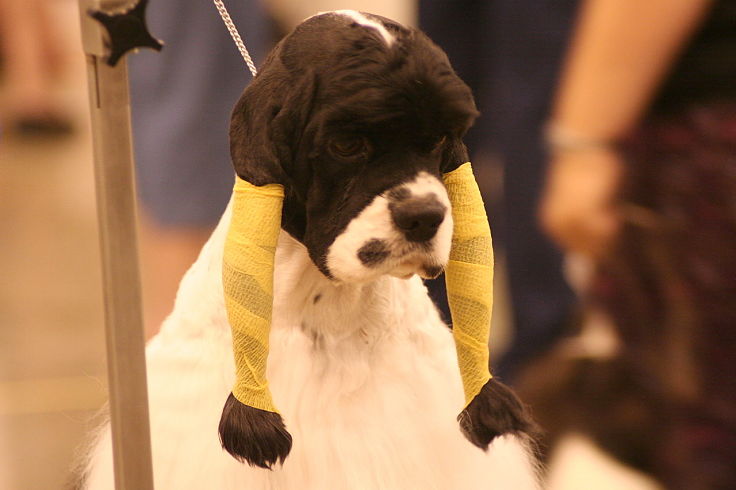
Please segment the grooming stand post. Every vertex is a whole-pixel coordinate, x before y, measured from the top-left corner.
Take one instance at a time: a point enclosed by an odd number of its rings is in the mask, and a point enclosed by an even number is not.
[[[79,0],[83,47],[86,55],[93,141],[95,178],[103,274],[110,409],[116,490],[152,490],[153,486],[141,294],[137,248],[134,179],[126,52],[138,46],[146,46],[160,49],[160,45],[146,31],[143,16],[147,0],[141,0],[132,7],[129,1],[101,0]]]

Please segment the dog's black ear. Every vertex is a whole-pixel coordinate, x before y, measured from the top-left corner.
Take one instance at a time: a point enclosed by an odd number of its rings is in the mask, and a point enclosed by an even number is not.
[[[230,147],[231,157],[236,173],[243,179],[257,186],[273,183],[285,183],[289,176],[293,161],[293,157],[302,132],[308,120],[316,87],[316,78],[312,70],[290,71],[280,63],[276,56],[272,56],[259,74],[241,96],[232,113],[230,131]]]
[[[231,392],[224,406],[219,426],[219,434],[222,447],[236,459],[241,462],[266,469],[270,469],[277,464],[282,464],[291,450],[292,444],[292,437],[286,428],[280,415],[276,413],[258,409],[246,405],[237,400]]]
[[[443,174],[448,173],[456,169],[461,165],[470,161],[468,151],[466,146],[460,137],[453,137],[448,139],[448,140],[442,154],[442,160],[440,165],[440,169]]]
[[[534,442],[540,434],[540,430],[531,415],[529,408],[523,404],[511,389],[494,378],[491,378],[465,409],[459,414],[458,419],[462,432],[469,441],[481,449],[486,450],[491,442],[497,437],[507,434],[519,436]]]

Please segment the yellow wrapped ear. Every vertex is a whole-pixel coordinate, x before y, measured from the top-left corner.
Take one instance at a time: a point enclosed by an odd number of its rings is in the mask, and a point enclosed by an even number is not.
[[[453,325],[453,332],[467,406],[490,379],[488,344],[493,296],[493,273],[494,261],[490,229],[481,195],[474,177],[470,163],[466,163],[442,176],[451,202],[454,227],[450,258],[445,272],[448,298]]]
[[[236,371],[236,381],[232,393],[241,403],[257,409],[278,413],[273,403],[266,378],[266,368],[273,301],[273,284],[274,258],[281,221],[281,214],[284,196],[283,187],[277,183],[257,187],[236,176],[233,198],[232,218],[225,245],[222,276],[227,314],[232,329]]]

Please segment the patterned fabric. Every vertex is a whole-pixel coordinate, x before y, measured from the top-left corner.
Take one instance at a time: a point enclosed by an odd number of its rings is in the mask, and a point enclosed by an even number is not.
[[[644,122],[623,146],[628,166],[620,198],[624,224],[616,245],[600,266],[592,297],[613,317],[623,344],[622,360],[645,389],[649,406],[658,406],[657,419],[662,428],[653,435],[653,472],[671,489],[736,489],[736,327],[736,159],[736,103],[694,105],[676,114],[653,117]]]

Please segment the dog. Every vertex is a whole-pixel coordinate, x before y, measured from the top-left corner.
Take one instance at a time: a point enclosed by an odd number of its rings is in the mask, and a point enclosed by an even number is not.
[[[335,11],[308,18],[276,46],[232,112],[231,153],[237,175],[258,186],[278,178],[284,185],[282,226],[275,254],[273,309],[267,374],[273,396],[294,443],[286,448],[243,437],[233,445],[230,429],[221,427],[223,450],[216,429],[235,377],[231,333],[226,313],[221,276],[224,245],[232,212],[232,202],[193,266],[183,277],[173,311],[146,348],[155,486],[161,489],[515,489],[539,489],[538,473],[530,436],[534,426],[525,408],[511,391],[494,379],[489,385],[495,397],[465,416],[465,436],[456,420],[465,403],[453,337],[428,295],[422,279],[438,277],[448,260],[453,230],[450,201],[440,176],[469,160],[461,138],[478,115],[469,88],[455,75],[445,54],[422,33],[378,16],[351,11]],[[90,454],[84,488],[92,490],[112,488],[113,477],[110,429],[104,426]]]

